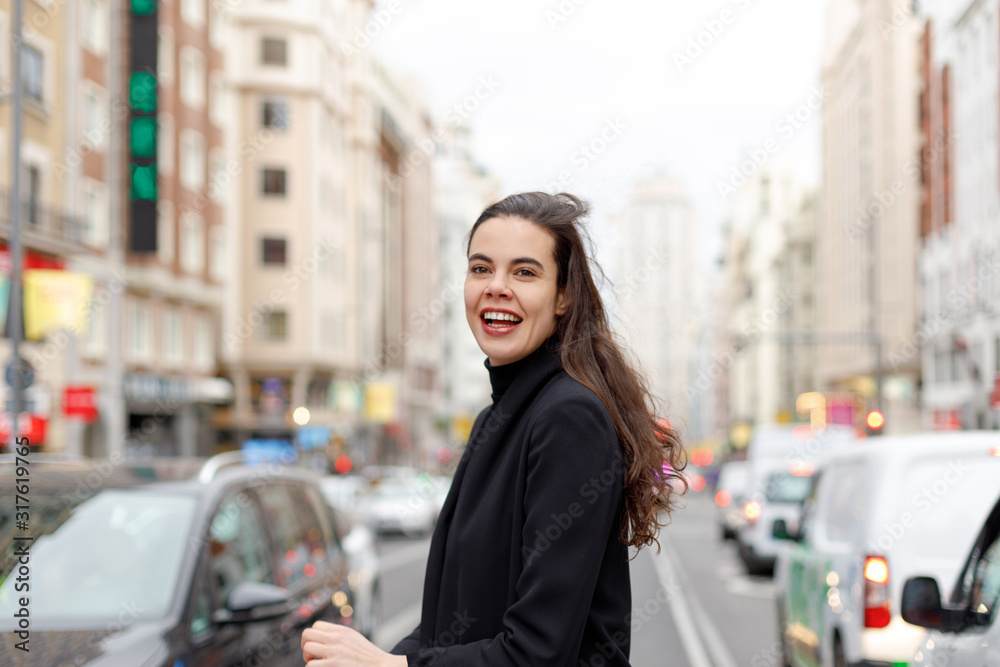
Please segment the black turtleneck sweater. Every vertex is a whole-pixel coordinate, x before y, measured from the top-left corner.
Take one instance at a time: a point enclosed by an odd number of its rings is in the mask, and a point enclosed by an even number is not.
[[[485,361],[490,376],[493,404],[479,413],[433,535],[425,578],[420,626],[391,652],[407,656],[408,665],[447,667],[587,667],[628,665],[631,603],[627,547],[617,538],[623,511],[622,494],[623,473],[621,450],[610,414],[595,393],[571,378],[562,368],[555,336],[523,360],[495,368]]]

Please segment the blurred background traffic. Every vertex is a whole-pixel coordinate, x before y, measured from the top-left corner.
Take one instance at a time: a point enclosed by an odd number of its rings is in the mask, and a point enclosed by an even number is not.
[[[0,31],[11,36],[0,55],[0,283],[1,443],[21,435],[51,486],[36,484],[36,572],[79,585],[73,596],[38,598],[37,627],[70,629],[80,641],[139,629],[112,647],[162,646],[121,664],[239,664],[287,649],[302,619],[333,618],[389,645],[415,626],[427,542],[476,415],[489,401],[489,381],[463,311],[464,236],[486,204],[518,190],[570,191],[593,202],[590,230],[611,320],[688,449],[688,500],[666,531],[664,555],[641,554],[633,563],[633,664],[750,665],[929,664],[948,637],[982,651],[976,666],[997,664],[994,613],[996,530],[987,518],[1000,489],[994,472],[1000,425],[1000,10],[997,0],[714,0],[703,3],[583,0],[497,4],[352,0],[91,0],[52,2],[0,1]],[[142,585],[161,597],[109,630],[122,602]],[[155,556],[161,581],[112,582],[113,576]],[[3,507],[4,578],[13,568],[15,522]],[[264,495],[252,482],[280,478],[291,497]],[[903,621],[904,584],[920,574],[934,577],[940,590],[915,582]],[[80,541],[104,534],[114,559]],[[314,513],[291,521],[281,510],[312,503]],[[0,608],[15,605],[8,577],[0,587]],[[88,566],[59,559],[68,548],[87,556]],[[176,539],[192,546],[180,553],[159,548]],[[0,471],[14,485],[16,460]]]

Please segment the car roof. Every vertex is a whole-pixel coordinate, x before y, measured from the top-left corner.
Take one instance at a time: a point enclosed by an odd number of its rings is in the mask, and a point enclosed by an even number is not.
[[[980,450],[985,457],[995,450],[1000,456],[1000,432],[992,431],[953,431],[947,432],[924,433],[911,435],[883,436],[859,440],[832,451],[823,458],[823,464],[827,465],[842,460],[869,460],[878,463],[930,457],[936,455],[945,457],[949,455],[975,453]]]
[[[140,488],[196,495],[206,494],[211,495],[232,485],[257,479],[282,479],[315,480],[318,476],[308,471],[279,464],[266,464],[259,466],[249,466],[229,461],[225,467],[211,467],[212,458],[163,457],[144,459],[123,459],[119,460],[40,456],[32,455],[29,459],[32,492],[52,494],[70,492],[89,494],[105,489],[119,489]],[[14,476],[16,469],[16,459],[10,455],[1,455],[0,460],[0,476]]]

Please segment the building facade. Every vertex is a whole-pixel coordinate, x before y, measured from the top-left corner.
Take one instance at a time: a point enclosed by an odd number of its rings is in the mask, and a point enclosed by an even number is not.
[[[1000,378],[1000,204],[998,117],[1000,37],[998,3],[990,1],[922,3],[921,73],[923,78],[920,99],[922,142],[919,166],[922,180],[920,273],[922,290],[921,314],[915,342],[923,364],[923,427],[929,429],[1000,428],[1000,392],[996,392]]]
[[[469,128],[463,126],[453,128],[442,141],[434,160],[435,206],[441,232],[441,263],[443,274],[444,313],[442,323],[443,416],[449,423],[448,444],[454,448],[463,445],[469,437],[473,420],[480,410],[491,403],[489,377],[484,365],[485,358],[476,341],[467,321],[463,297],[464,283],[468,268],[466,245],[473,224],[484,209],[501,197],[499,182],[473,160],[469,147]]]
[[[817,325],[828,337],[817,360],[816,372],[820,390],[854,396],[866,409],[882,406],[886,415],[886,432],[900,432],[919,428],[916,392],[920,379],[920,358],[912,351],[916,328],[918,225],[920,191],[918,112],[918,26],[907,4],[883,0],[834,0],[828,5],[826,41],[820,82],[829,95],[822,116],[822,182],[819,207]]]
[[[705,398],[694,388],[690,362],[705,313],[702,298],[702,268],[698,263],[699,254],[696,219],[684,186],[668,175],[656,175],[637,182],[625,209],[611,221],[621,240],[615,258],[615,327],[636,357],[639,370],[643,372],[663,414],[686,441],[704,435],[693,433],[700,421],[693,419],[692,404]]]

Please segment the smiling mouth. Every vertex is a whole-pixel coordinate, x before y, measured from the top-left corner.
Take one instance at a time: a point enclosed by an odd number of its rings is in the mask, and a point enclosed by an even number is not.
[[[520,323],[522,319],[510,314],[490,313],[485,313],[481,318],[487,325],[496,328],[509,328],[515,326]]]

